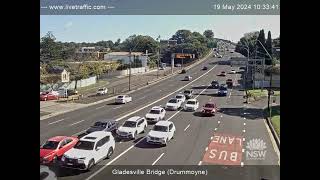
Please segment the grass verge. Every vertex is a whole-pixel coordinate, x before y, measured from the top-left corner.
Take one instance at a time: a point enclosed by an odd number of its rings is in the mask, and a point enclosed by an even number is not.
[[[273,106],[271,110],[272,110],[271,113],[271,122],[278,136],[280,137],[280,105],[276,106]],[[267,109],[267,108],[263,111],[265,111],[265,115],[269,117],[270,117],[269,113]]]

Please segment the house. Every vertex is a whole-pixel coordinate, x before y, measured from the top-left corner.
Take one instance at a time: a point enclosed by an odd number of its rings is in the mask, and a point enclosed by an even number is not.
[[[123,64],[129,64],[130,62],[130,52],[112,52],[104,55],[104,60],[107,61],[119,61]],[[148,55],[150,54],[145,54],[141,52],[131,52],[131,62],[135,62],[133,61],[137,60],[141,61],[142,67],[146,67],[147,65]]]
[[[59,77],[58,79],[57,77],[57,81],[59,78],[59,81],[64,82],[69,82],[70,80],[70,72],[69,72],[65,69],[61,67],[54,67],[50,69],[49,70],[48,72],[53,76]]]

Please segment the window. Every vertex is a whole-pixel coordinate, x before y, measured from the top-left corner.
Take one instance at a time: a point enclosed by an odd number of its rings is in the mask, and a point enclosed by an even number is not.
[[[71,140],[73,139],[67,139],[65,140],[67,145],[68,144],[73,141]]]
[[[169,130],[170,132],[173,127],[173,124],[170,124],[169,126]]]
[[[99,141],[97,143],[96,147],[100,147],[104,145],[108,142],[109,142],[110,138],[110,136],[107,136],[103,138]]]
[[[142,124],[143,123],[143,119],[138,122],[138,126]]]

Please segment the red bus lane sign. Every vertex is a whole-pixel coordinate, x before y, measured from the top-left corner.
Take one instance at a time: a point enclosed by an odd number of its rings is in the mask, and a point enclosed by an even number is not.
[[[236,136],[228,134],[221,134],[216,133],[213,137],[204,156],[202,161],[205,162],[212,164],[231,165],[239,165],[241,164],[242,156],[242,136]]]

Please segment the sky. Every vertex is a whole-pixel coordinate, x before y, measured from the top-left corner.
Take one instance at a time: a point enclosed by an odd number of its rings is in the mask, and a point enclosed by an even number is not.
[[[191,31],[196,31],[202,34],[205,30],[209,29],[213,31],[216,38],[220,38],[229,40],[236,42],[246,33],[259,30],[264,29],[266,36],[269,30],[271,31],[272,38],[277,38],[280,34],[280,15],[244,15],[240,16],[232,15],[100,15],[93,15],[89,16],[81,15],[76,16],[68,15],[40,15],[40,37],[43,37],[48,31],[52,32],[58,41],[67,42],[95,42],[103,40],[110,40],[115,41],[119,38],[123,41],[132,34],[141,35],[148,35],[156,39],[160,35],[161,39],[169,39],[178,29],[187,29]]]

